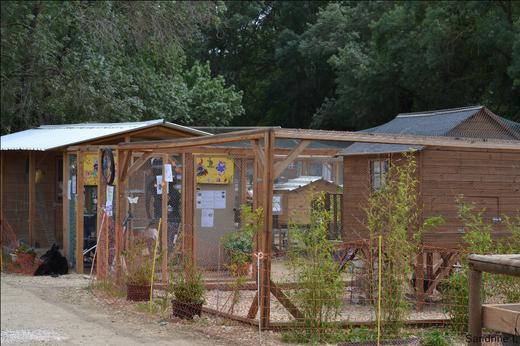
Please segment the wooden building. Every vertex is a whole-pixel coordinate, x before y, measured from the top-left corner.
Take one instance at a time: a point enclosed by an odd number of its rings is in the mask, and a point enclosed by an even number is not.
[[[64,253],[73,263],[77,248],[82,247],[82,241],[75,241],[76,227],[96,227],[98,210],[96,192],[98,172],[98,156],[100,148],[113,147],[118,143],[179,138],[208,135],[206,132],[159,120],[124,123],[95,123],[60,125],[44,125],[36,128],[7,135],[1,137],[1,208],[2,236],[7,236],[7,229],[12,230],[16,239],[34,247],[46,248],[55,243],[64,249]],[[84,174],[75,175],[76,163],[80,157],[84,159],[92,156],[92,168],[84,167]],[[83,220],[79,221],[81,215],[85,216]],[[76,209],[82,209],[76,214]],[[81,196],[82,201],[76,200]],[[82,207],[76,208],[79,203]],[[89,194],[89,188],[93,193]]]
[[[457,214],[457,199],[462,196],[464,201],[474,203],[478,210],[486,209],[483,214],[485,222],[494,224],[492,235],[495,239],[509,235],[504,220],[504,216],[515,216],[520,212],[520,153],[500,149],[486,149],[393,144],[355,143],[341,152],[344,161],[343,220],[343,241],[356,243],[369,237],[364,223],[365,217],[364,209],[370,193],[386,182],[385,173],[390,165],[398,163],[405,152],[413,152],[417,161],[418,199],[423,219],[432,216],[442,216],[445,221],[442,225],[426,233],[423,238],[422,253],[418,254],[416,265],[416,289],[418,296],[418,309],[422,308],[425,296],[432,294],[438,283],[450,273],[451,268],[458,260],[459,249],[464,246],[463,237],[465,229]],[[497,116],[483,106],[472,107],[408,114],[400,114],[390,122],[361,132],[373,134],[397,134],[427,136],[431,138],[469,138],[515,140],[520,140],[520,124]]]
[[[310,217],[312,205],[312,194],[322,192],[331,195],[340,195],[342,192],[342,187],[329,181],[325,180],[320,176],[301,176],[294,179],[290,179],[285,182],[275,184],[273,188],[273,214],[278,216],[278,223],[280,227],[285,228],[291,223],[298,225],[306,225],[310,224]]]
[[[363,209],[370,193],[384,183],[384,174],[392,162],[402,157],[403,152],[414,151],[417,160],[419,187],[419,200],[422,205],[424,217],[441,215],[445,220],[444,224],[424,236],[425,243],[441,247],[458,247],[461,243],[461,237],[464,233],[463,226],[457,216],[456,198],[463,194],[465,201],[476,203],[477,208],[485,208],[485,221],[495,223],[495,236],[502,236],[506,234],[502,219],[503,215],[512,215],[520,210],[520,154],[497,150],[442,148],[431,146],[378,144],[366,143],[356,143],[341,152],[344,158],[344,181],[343,232],[344,240],[348,241],[366,238],[367,233],[362,224],[364,219]],[[441,137],[461,137],[507,139],[516,140],[520,139],[520,124],[501,118],[482,106],[418,113],[400,114],[392,121],[374,128],[362,131],[369,133],[392,134],[404,134]]]

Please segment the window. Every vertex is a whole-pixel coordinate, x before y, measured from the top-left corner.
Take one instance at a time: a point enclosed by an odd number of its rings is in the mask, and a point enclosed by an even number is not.
[[[370,162],[371,176],[371,186],[373,191],[377,190],[383,186],[384,186],[386,173],[388,172],[389,162],[388,160],[376,160]]]

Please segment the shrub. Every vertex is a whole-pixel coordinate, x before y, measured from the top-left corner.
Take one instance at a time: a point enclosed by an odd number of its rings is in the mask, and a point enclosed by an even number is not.
[[[436,330],[428,332],[424,335],[422,339],[421,346],[450,346],[450,344],[445,336],[441,331]]]
[[[403,159],[395,162],[391,165],[385,178],[385,184],[371,194],[365,209],[366,223],[370,238],[371,253],[377,253],[378,236],[382,236],[382,245],[383,249],[381,287],[381,310],[382,328],[387,335],[396,335],[402,326],[403,321],[412,307],[405,297],[409,290],[409,279],[413,271],[415,258],[422,240],[422,235],[426,230],[436,227],[444,221],[441,217],[431,217],[421,221],[421,210],[417,200],[417,189],[418,183],[416,171],[416,162],[414,153],[404,155]],[[378,291],[377,268],[377,258],[368,257],[367,261],[369,276],[369,292],[376,312],[378,307],[377,295]]]
[[[295,331],[293,338],[307,340],[313,342],[325,341],[332,335],[336,333],[330,322],[338,316],[342,300],[343,286],[338,263],[334,261],[333,252],[333,243],[328,238],[328,226],[330,218],[330,212],[324,208],[324,194],[313,195],[313,207],[311,211],[309,229],[303,229],[291,224],[289,231],[295,243],[289,251],[290,266],[299,289],[294,291],[292,296],[296,305],[303,314],[303,329]]]
[[[140,239],[133,242],[128,250],[124,251],[123,255],[126,263],[126,282],[130,284],[145,285],[149,285],[152,273],[153,263],[153,254],[149,250],[146,241]]]

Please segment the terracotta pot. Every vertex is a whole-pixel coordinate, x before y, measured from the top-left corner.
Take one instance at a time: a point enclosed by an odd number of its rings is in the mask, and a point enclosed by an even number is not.
[[[178,317],[182,319],[187,319],[191,320],[196,315],[201,316],[202,310],[202,303],[187,303],[179,301],[174,299],[170,302],[172,302],[172,317]]]
[[[141,284],[134,284],[128,283],[127,286],[127,300],[132,301],[145,301],[149,300],[150,296],[150,293],[151,285]]]
[[[28,275],[33,275],[36,270],[41,262],[36,258],[35,254],[25,253],[16,253],[16,259],[13,263],[12,270],[14,272],[23,274]]]

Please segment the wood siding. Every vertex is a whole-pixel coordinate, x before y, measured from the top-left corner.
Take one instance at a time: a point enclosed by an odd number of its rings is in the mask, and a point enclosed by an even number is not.
[[[464,149],[445,149],[430,147],[418,153],[418,171],[420,183],[420,191],[419,200],[423,206],[424,217],[439,215],[444,217],[445,223],[425,236],[425,243],[441,246],[455,246],[461,244],[461,237],[464,231],[461,222],[457,217],[456,197],[463,195],[465,201],[475,203],[478,209],[485,208],[484,217],[486,222],[493,223],[493,218],[507,215],[512,216],[520,210],[520,153]],[[370,160],[388,157],[388,155],[368,155],[364,156],[348,156],[344,158],[344,178],[343,235],[345,242],[368,237],[364,224],[364,209],[370,192],[370,173],[369,164]],[[494,224],[494,232],[497,237],[506,235],[504,222]],[[391,160],[395,160],[400,154],[394,154]]]

